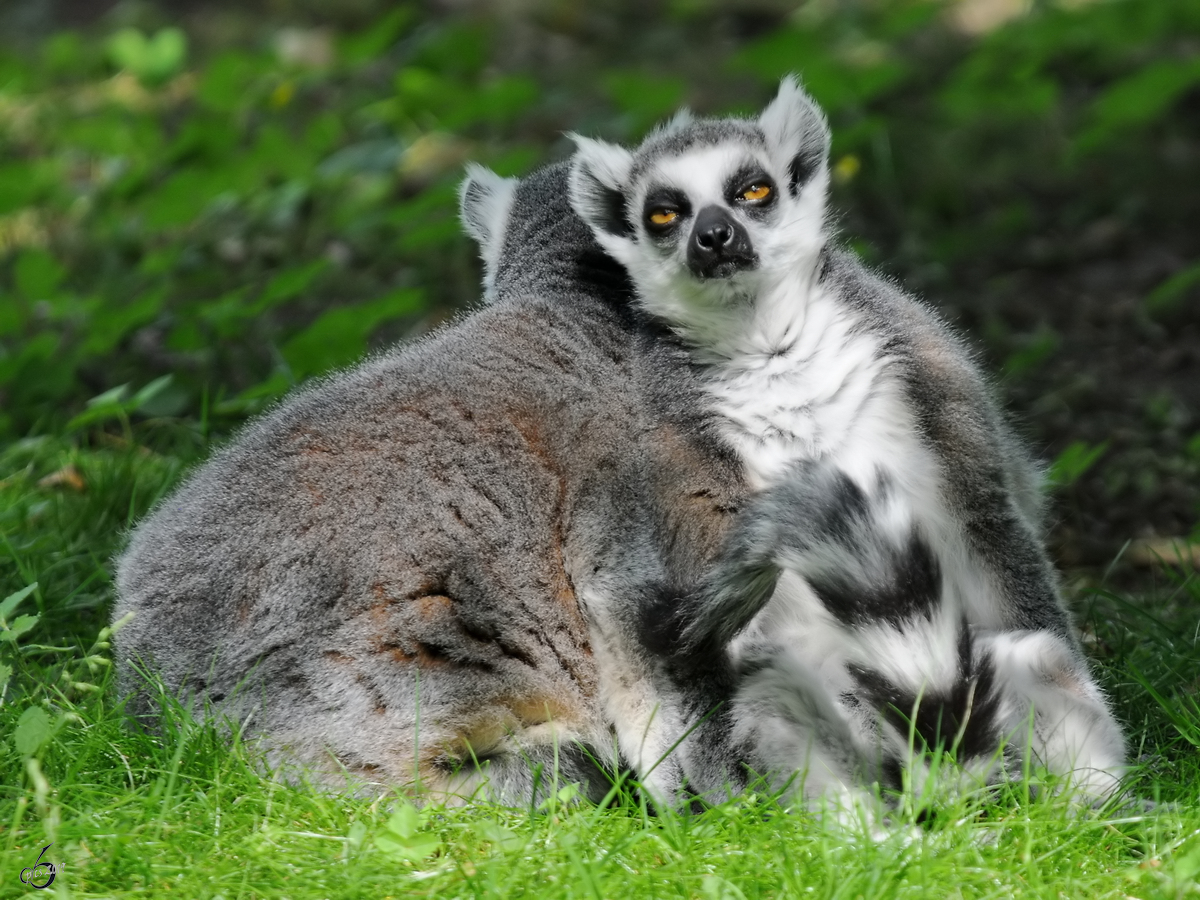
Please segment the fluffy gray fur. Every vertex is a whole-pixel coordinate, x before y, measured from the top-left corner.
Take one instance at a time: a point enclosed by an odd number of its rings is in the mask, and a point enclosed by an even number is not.
[[[773,560],[742,561],[743,530],[766,518],[756,505],[777,502],[768,492],[738,513],[747,492],[737,462],[711,429],[693,362],[632,307],[629,281],[568,206],[567,167],[559,164],[515,183],[475,167],[461,191],[464,224],[482,244],[489,306],[414,345],[398,348],[297,392],[246,429],[198,470],[138,527],[118,564],[116,620],[134,614],[117,639],[118,680],[134,714],[153,719],[156,681],[203,714],[226,716],[262,745],[271,766],[296,767],[334,786],[415,786],[450,799],[481,788],[507,803],[536,801],[556,781],[580,782],[594,800],[606,794],[614,769],[627,764],[658,803],[744,785],[746,755],[729,714],[736,673],[724,642],[713,644],[702,671],[653,652],[653,611],[674,603],[759,608],[775,586]]]
[[[703,410],[713,416],[751,486],[767,491],[732,539],[730,559],[783,572],[771,600],[760,609],[735,590],[696,594],[673,605],[674,642],[658,641],[663,656],[701,655],[731,639],[746,670],[733,713],[733,733],[754,763],[785,778],[808,766],[807,797],[853,794],[862,779],[911,763],[908,735],[953,750],[985,778],[1026,752],[1099,798],[1114,790],[1125,758],[1122,735],[1086,667],[1043,544],[1039,474],[1026,449],[1013,436],[965,347],[929,309],[831,245],[826,216],[829,133],[821,111],[792,78],[784,80],[778,96],[757,119],[675,119],[634,151],[580,137],[572,172],[572,202],[605,249],[630,270],[643,312],[663,325],[666,341],[690,355],[704,385]]]

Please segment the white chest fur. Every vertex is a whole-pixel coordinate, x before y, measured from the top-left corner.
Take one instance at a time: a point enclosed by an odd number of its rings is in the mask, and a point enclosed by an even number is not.
[[[748,483],[759,489],[786,475],[789,464],[805,458],[829,457],[869,496],[878,494],[881,475],[890,482],[889,500],[875,508],[900,541],[916,523],[944,560],[957,558],[955,531],[943,507],[936,461],[921,440],[895,364],[884,352],[879,338],[863,327],[850,308],[818,287],[806,291],[798,283],[780,287],[774,296],[759,297],[752,326],[735,338],[739,350],[713,362],[708,390],[727,437],[743,462]],[[785,648],[834,690],[850,687],[844,665],[851,661],[870,662],[883,648],[865,632],[851,634],[838,624],[797,574],[785,571],[774,596],[736,645],[741,648],[765,643]],[[952,629],[959,613],[948,607],[937,617],[938,630]],[[916,633],[910,637],[919,645],[945,644],[947,651],[956,648],[954,642]]]
[[[911,414],[901,395],[901,386],[876,337],[860,327],[851,310],[819,288],[809,291],[789,284],[760,299],[752,322],[737,342],[738,352],[713,364],[709,391],[727,437],[742,459],[750,485],[759,489],[778,477],[792,461],[830,455],[864,490],[871,491],[879,468],[902,471],[925,467],[914,456],[925,457],[915,433]]]

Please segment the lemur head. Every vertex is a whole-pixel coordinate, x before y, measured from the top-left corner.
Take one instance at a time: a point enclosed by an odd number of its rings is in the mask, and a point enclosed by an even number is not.
[[[592,229],[602,246],[628,269],[648,310],[682,326],[753,299],[774,279],[795,276],[797,268],[815,260],[823,240],[828,171],[829,132],[824,115],[793,77],[783,79],[777,96],[756,119],[693,119],[686,111],[654,132],[635,150],[577,136],[570,184],[572,205]]]
[[[569,202],[569,165],[565,161],[544,166],[520,178],[504,178],[478,165],[471,164],[460,190],[460,216],[466,232],[477,241],[484,266],[484,300],[490,304],[508,298],[535,296],[585,303],[600,299],[614,308],[625,309],[633,290],[626,270],[599,246],[592,231],[573,210]]]

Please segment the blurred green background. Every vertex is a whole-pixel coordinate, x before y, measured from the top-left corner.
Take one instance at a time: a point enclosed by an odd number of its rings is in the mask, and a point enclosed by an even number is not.
[[[113,446],[189,460],[295,384],[394,341],[414,338],[478,301],[479,264],[456,222],[455,187],[468,158],[513,175],[571,152],[564,130],[631,142],[682,104],[704,113],[753,112],[769,99],[781,74],[797,71],[832,118],[836,213],[842,238],[866,259],[926,298],[973,338],[1021,427],[1053,466],[1056,552],[1070,566],[1105,566],[1130,539],[1200,535],[1200,3],[1195,0],[849,0],[669,0],[589,4],[552,0],[134,2],[7,0],[0,9],[0,446],[6,447],[0,479],[23,470],[47,491],[88,491],[78,473],[48,470],[33,448],[49,434],[83,448]]]

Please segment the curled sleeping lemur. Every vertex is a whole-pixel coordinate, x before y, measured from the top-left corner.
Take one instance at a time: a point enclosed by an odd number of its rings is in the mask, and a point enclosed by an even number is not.
[[[731,740],[746,748],[748,763],[781,779],[805,768],[804,797],[842,795],[865,778],[895,779],[912,758],[911,744],[952,749],[966,769],[997,778],[1028,752],[1055,773],[1068,774],[1087,797],[1102,798],[1116,789],[1124,758],[1124,740],[1079,649],[1043,545],[1038,470],[1009,431],[968,352],[929,309],[831,245],[826,215],[829,134],[824,116],[793,79],[757,119],[693,119],[684,112],[633,151],[578,136],[571,178],[572,203],[604,248],[630,271],[642,310],[669,329],[668,341],[690,356],[702,382],[703,401],[753,489],[767,490],[725,550],[749,578],[782,570],[774,595],[736,591],[665,594],[647,606],[642,639],[680,672],[703,670],[708,657],[730,641],[743,674],[732,711]]]
[[[462,217],[483,248],[489,306],[416,344],[394,349],[293,394],[200,467],[139,526],[118,565],[115,620],[134,615],[116,637],[119,684],[136,716],[156,714],[155,680],[203,714],[230,719],[261,747],[270,766],[302,769],[332,787],[352,782],[364,790],[415,785],[448,799],[485,792],[505,802],[535,802],[553,782],[581,782],[592,799],[605,796],[614,766],[626,766],[662,804],[745,783],[729,703],[735,681],[725,645],[712,647],[702,672],[683,671],[645,647],[644,613],[662,597],[680,595],[716,605],[759,606],[774,587],[775,571],[760,566],[750,573],[720,548],[751,545],[739,522],[758,528],[770,491],[748,501],[739,464],[711,429],[694,364],[635,310],[625,271],[602,252],[568,203],[567,166],[560,163],[515,183],[477,168],[462,189]]]

